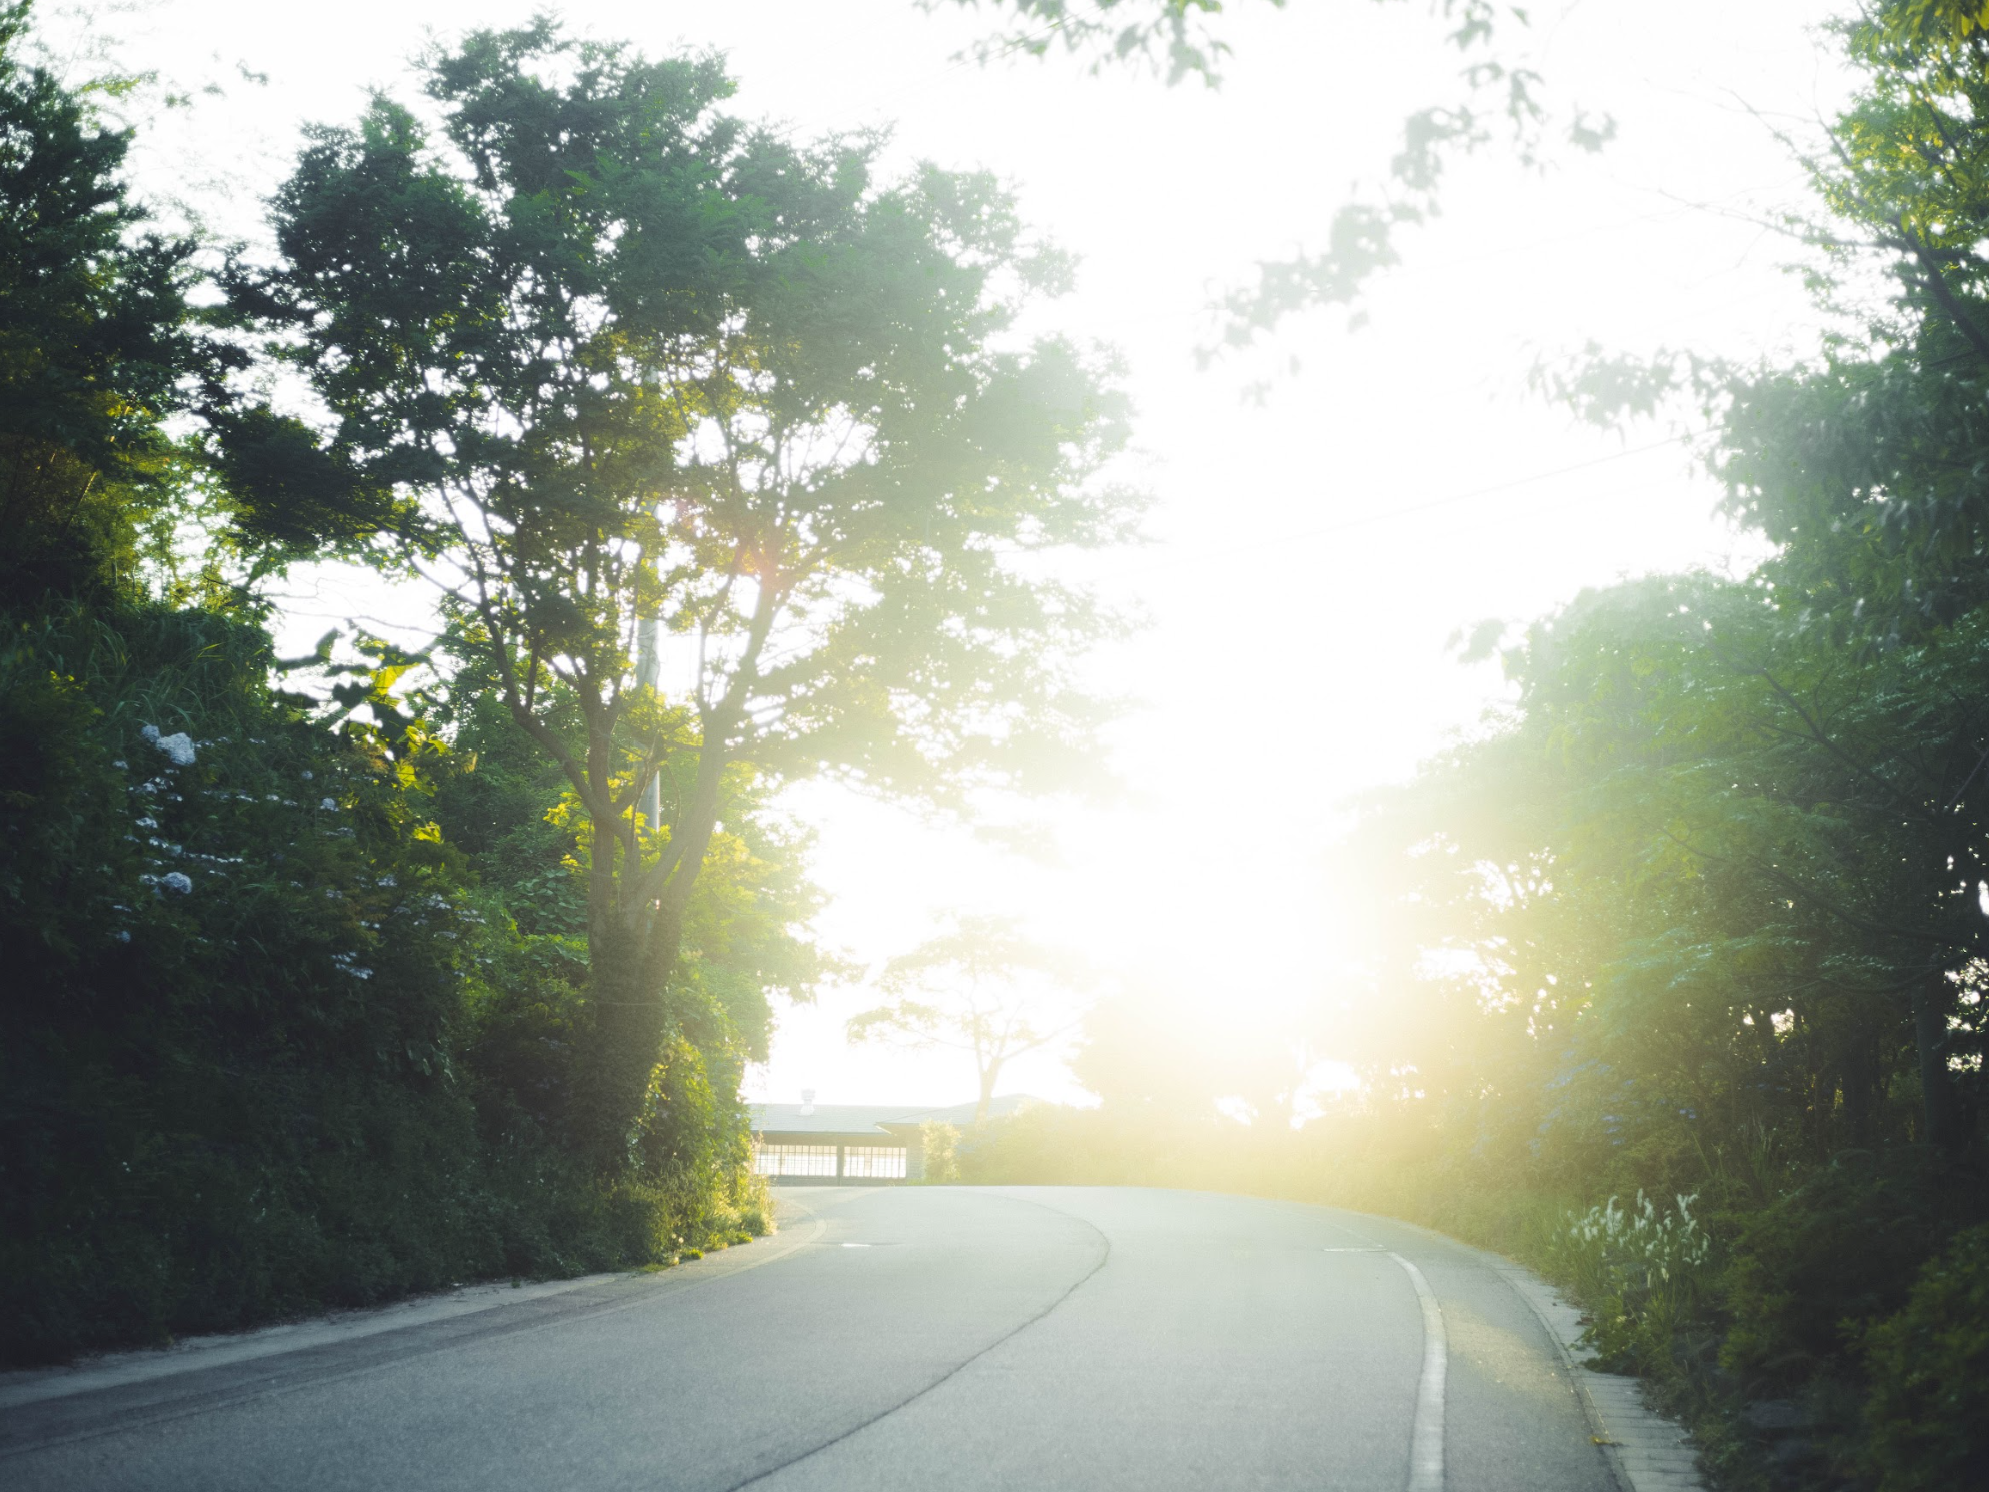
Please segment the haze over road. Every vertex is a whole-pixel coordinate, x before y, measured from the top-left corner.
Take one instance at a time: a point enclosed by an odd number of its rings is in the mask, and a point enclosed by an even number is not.
[[[1107,1188],[822,1189],[797,1194],[782,1235],[661,1275],[622,1278],[462,1315],[27,1403],[0,1411],[0,1482],[17,1489],[667,1489],[838,1492],[859,1489],[1337,1489],[1386,1492],[1437,1487],[1534,1492],[1613,1492],[1614,1484],[1552,1345],[1530,1308],[1479,1254],[1382,1219],[1295,1204],[1197,1193]],[[1441,1311],[1428,1320],[1419,1279]]]

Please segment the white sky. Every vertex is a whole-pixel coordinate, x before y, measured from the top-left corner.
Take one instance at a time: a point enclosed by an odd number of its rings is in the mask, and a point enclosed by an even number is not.
[[[1286,326],[1259,356],[1195,371],[1208,300],[1259,260],[1317,240],[1351,182],[1380,174],[1407,110],[1446,97],[1455,63],[1418,7],[1298,0],[1284,13],[1245,3],[1229,24],[1235,51],[1221,92],[1085,71],[1067,58],[979,68],[952,60],[987,20],[895,0],[747,0],[619,5],[589,0],[562,8],[575,30],[662,50],[715,47],[729,54],[744,115],[788,120],[803,133],[894,122],[893,159],[994,169],[1016,186],[1027,217],[1083,259],[1079,285],[1044,321],[1120,348],[1139,409],[1137,474],[1157,495],[1150,548],[1100,564],[1112,592],[1145,608],[1152,626],[1098,662],[1100,682],[1148,702],[1112,733],[1129,805],[1060,814],[1061,866],[1046,869],[819,786],[795,793],[792,808],[822,830],[816,876],[836,898],[819,931],[873,966],[922,939],[940,907],[1009,913],[1127,976],[1200,990],[1215,1008],[1272,1010],[1304,1000],[1332,955],[1323,861],[1345,798],[1407,774],[1500,692],[1495,667],[1462,668],[1444,654],[1447,637],[1487,616],[1523,620],[1627,574],[1742,561],[1752,550],[1711,517],[1715,494],[1675,447],[1586,431],[1522,391],[1535,354],[1680,345],[1745,357],[1806,348],[1816,325],[1777,241],[1747,220],[1801,201],[1801,174],[1753,112],[1796,126],[1827,109],[1843,83],[1813,26],[1838,8],[1812,0],[1593,1],[1536,8],[1539,65],[1555,95],[1615,114],[1621,133],[1608,152],[1531,176],[1493,152],[1457,170],[1441,222],[1408,238],[1408,263],[1376,286],[1360,333],[1325,315]],[[163,0],[128,14],[84,6],[129,63],[229,84],[162,132],[144,157],[145,186],[184,191],[223,232],[247,233],[308,120],[350,121],[369,86],[407,89],[405,62],[434,33],[523,20],[531,3],[354,0],[338,8]],[[789,1102],[807,1085],[825,1102],[959,1103],[974,1093],[966,1058],[847,1048],[841,1022],[875,998],[856,987],[787,1013],[756,1094]],[[407,615],[416,604],[329,581],[286,622],[287,642],[314,639],[343,606]],[[1015,1063],[1001,1090],[1075,1095],[1058,1060]],[[1261,408],[1239,397],[1245,385],[1296,358]],[[237,61],[271,79],[258,88],[233,78]]]

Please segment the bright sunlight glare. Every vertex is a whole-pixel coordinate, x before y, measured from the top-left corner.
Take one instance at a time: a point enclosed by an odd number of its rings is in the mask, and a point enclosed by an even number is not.
[[[1350,183],[1382,174],[1404,114],[1442,90],[1454,63],[1418,10],[1349,5],[1238,6],[1221,90],[1047,59],[961,60],[984,26],[976,13],[889,0],[734,0],[726,6],[571,2],[562,14],[580,33],[724,53],[740,84],[736,108],[807,134],[888,129],[890,162],[988,168],[1013,185],[1029,222],[1079,259],[1075,291],[1038,319],[1118,351],[1137,407],[1133,453],[1113,475],[1156,494],[1145,546],[1064,564],[1148,623],[1092,659],[1089,684],[1132,703],[1109,735],[1121,787],[1108,801],[999,808],[1005,835],[931,823],[830,784],[799,785],[783,806],[819,834],[813,872],[832,897],[817,926],[854,970],[811,1004],[780,1010],[771,1061],[748,1079],[756,1097],[940,1105],[973,1097],[973,1068],[956,1053],[845,1040],[845,1021],[877,1003],[881,971],[955,913],[1014,917],[1037,940],[1078,954],[1104,990],[1147,992],[1158,1011],[1192,993],[1277,1036],[1300,1118],[1353,1077],[1336,1055],[1327,989],[1349,933],[1330,913],[1325,853],[1362,790],[1398,780],[1505,697],[1497,662],[1459,663],[1452,640],[1489,618],[1520,626],[1593,586],[1649,571],[1746,568],[1759,550],[1712,515],[1715,491],[1661,429],[1600,434],[1526,392],[1528,371],[1594,345],[1633,353],[1680,345],[1752,358],[1808,345],[1817,321],[1766,222],[1802,191],[1801,172],[1773,131],[1827,114],[1842,84],[1806,29],[1828,13],[1818,2],[1546,7],[1532,33],[1549,85],[1589,90],[1618,120],[1616,141],[1595,157],[1563,149],[1535,171],[1492,149],[1456,168],[1439,221],[1406,237],[1405,262],[1378,282],[1360,327],[1317,313],[1200,367],[1213,300],[1261,261],[1316,242]],[[123,58],[185,83],[192,98],[140,152],[142,188],[247,239],[306,122],[350,120],[372,87],[410,94],[404,63],[436,38],[527,19],[530,0],[348,4],[330,29],[302,10],[213,0],[167,0],[139,8],[122,37]],[[351,618],[406,641],[423,635],[427,600],[358,572],[320,565],[281,590],[280,641],[293,654]],[[1005,1067],[1001,1090],[1085,1103],[1066,1033]],[[87,34],[74,14],[50,21],[59,34]]]

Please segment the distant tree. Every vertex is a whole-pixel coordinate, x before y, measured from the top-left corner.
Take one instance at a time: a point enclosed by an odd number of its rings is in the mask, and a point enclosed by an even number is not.
[[[1083,968],[1071,954],[1027,938],[1012,917],[957,915],[948,929],[887,964],[878,983],[894,998],[849,1020],[846,1028],[851,1041],[894,1040],[915,1048],[941,1047],[971,1053],[979,1081],[975,1125],[986,1121],[1002,1067],[1010,1060],[1055,1041],[1073,1028],[1078,1018],[1069,1008],[1073,993],[1087,981]]]
[[[426,64],[440,132],[380,97],[356,130],[318,129],[274,205],[280,263],[236,277],[237,310],[275,334],[279,354],[308,377],[332,422],[325,440],[265,409],[243,412],[222,443],[271,541],[314,529],[328,543],[359,532],[377,563],[422,572],[442,587],[462,646],[480,654],[516,724],[565,772],[588,836],[589,1068],[593,1143],[605,1165],[620,1155],[666,1031],[690,902],[733,777],[825,774],[957,811],[978,789],[1066,784],[1084,770],[1101,706],[1074,684],[1072,660],[1115,625],[1084,592],[1025,562],[1036,551],[1111,543],[1129,531],[1138,502],[1090,479],[1123,438],[1124,406],[1100,366],[1060,339],[1019,340],[1015,320],[1026,300],[1066,282],[1064,261],[1025,239],[1009,199],[990,179],[923,168],[901,183],[878,183],[871,136],[802,147],[717,112],[732,85],[711,57],[649,62],[619,47],[577,44],[543,21],[520,31],[477,34]],[[681,694],[653,687],[656,628],[686,676]]]

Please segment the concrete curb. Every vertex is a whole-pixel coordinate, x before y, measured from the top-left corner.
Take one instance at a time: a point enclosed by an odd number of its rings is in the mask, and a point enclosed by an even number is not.
[[[1510,1261],[1497,1260],[1493,1267],[1535,1312],[1566,1366],[1593,1434],[1625,1492],[1709,1492],[1685,1430],[1646,1406],[1638,1379],[1597,1372],[1583,1365],[1582,1326],[1578,1311],[1535,1275]]]

